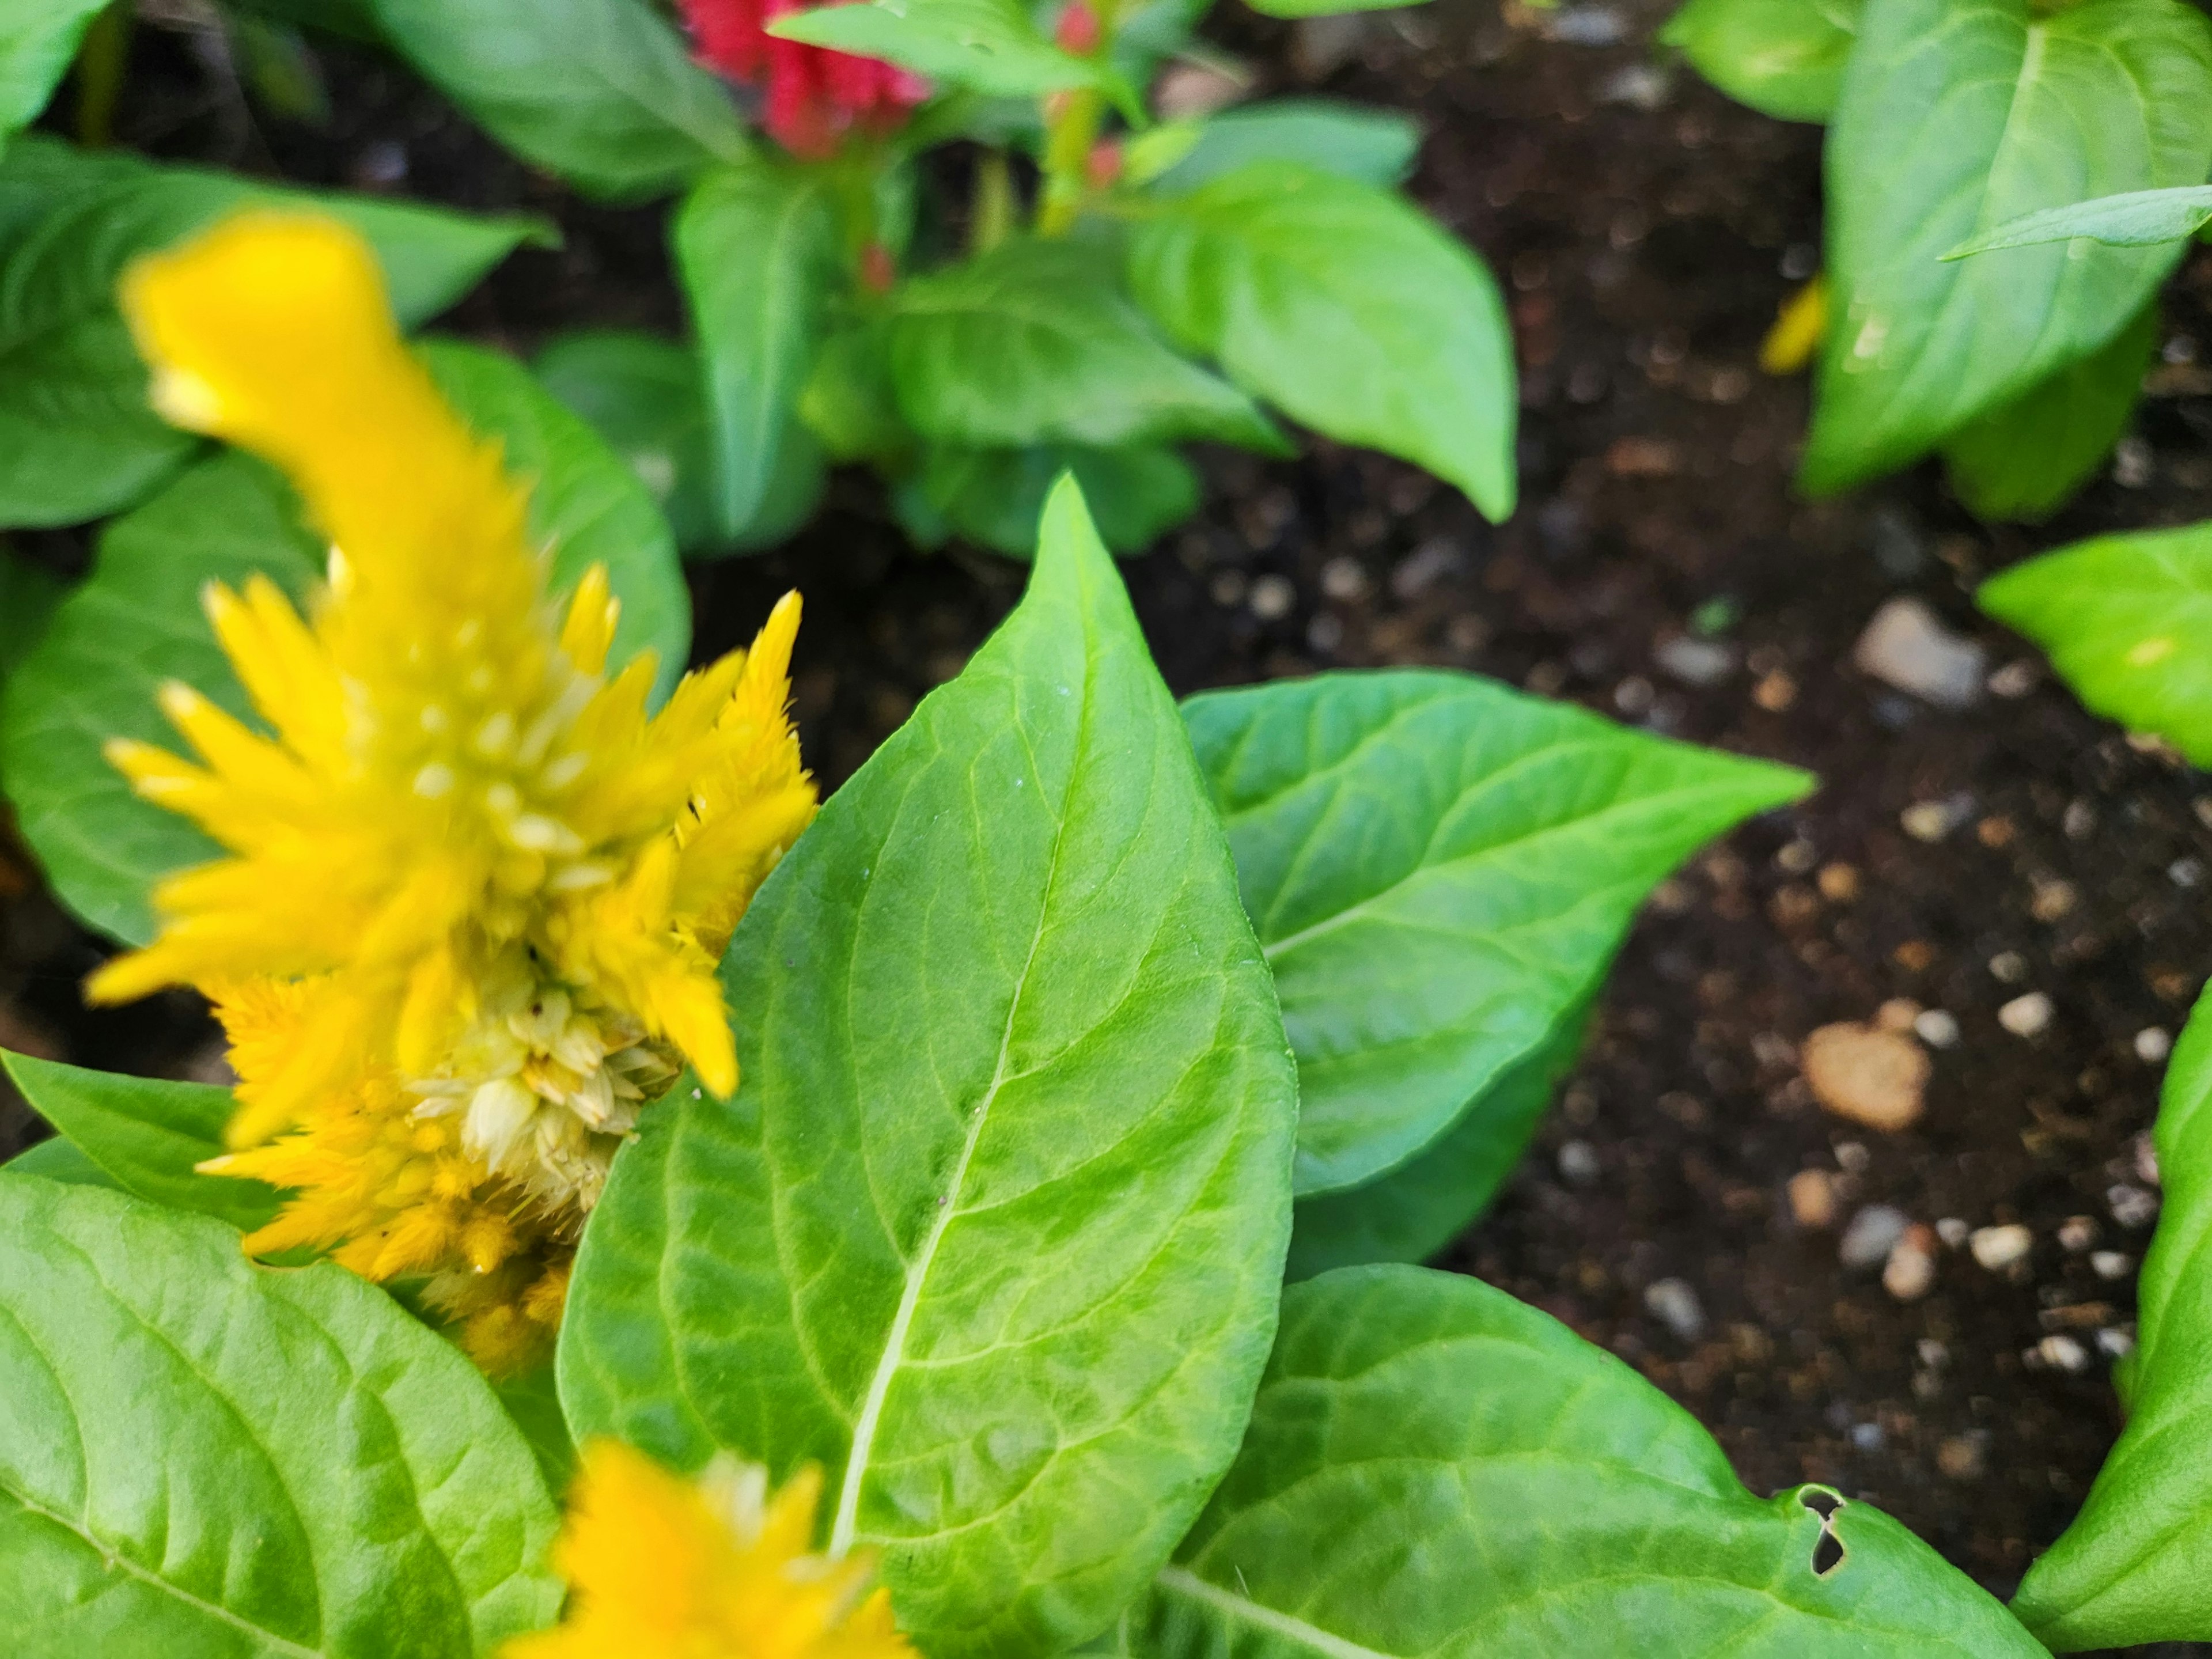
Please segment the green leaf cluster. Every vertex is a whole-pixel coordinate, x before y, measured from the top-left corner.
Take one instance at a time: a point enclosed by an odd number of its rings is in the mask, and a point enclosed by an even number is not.
[[[1722,88],[1771,114],[1830,123],[1826,151],[1827,326],[1801,484],[1813,494],[1834,493],[1939,453],[1962,501],[1984,518],[2038,520],[2054,511],[2088,477],[2127,428],[2157,328],[2154,297],[2190,238],[2212,216],[2212,29],[2199,9],[2175,0],[2100,0],[2051,8],[2014,0],[1690,0],[1665,36]]]

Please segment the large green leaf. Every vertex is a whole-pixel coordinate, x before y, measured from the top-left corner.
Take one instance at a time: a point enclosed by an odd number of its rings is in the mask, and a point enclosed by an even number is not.
[[[1194,468],[1173,450],[1146,446],[1104,450],[1056,444],[1021,450],[968,450],[937,447],[924,456],[920,473],[902,489],[896,500],[910,535],[924,545],[934,545],[956,533],[1008,557],[1028,560],[1034,553],[1043,507],[1058,477],[1071,473],[1097,507],[1097,527],[1109,550],[1128,556],[1145,551],[1162,532],[1188,517],[1199,504],[1200,482]]]
[[[1976,597],[1983,610],[2039,644],[2087,708],[2131,729],[2164,736],[2198,766],[2212,766],[2212,521],[2178,529],[2094,538],[2027,562],[1983,584]]]
[[[43,217],[64,202],[122,179],[147,176],[155,170],[141,158],[122,150],[82,151],[57,138],[36,132],[19,136],[0,151],[0,258]]]
[[[32,651],[66,592],[64,583],[44,568],[11,553],[3,543],[0,543],[0,684]]]
[[[590,193],[613,199],[638,199],[677,191],[714,162],[742,161],[750,148],[727,90],[695,62],[676,29],[644,0],[370,0],[385,38],[410,59],[416,70],[510,149]]]
[[[1511,1067],[1468,1105],[1454,1124],[1413,1159],[1364,1186],[1309,1197],[1297,1202],[1286,1278],[1301,1280],[1332,1268],[1381,1262],[1419,1263],[1440,1251],[1480,1217],[1522,1156],[1563,1074],[1577,1056],[1587,1026],[1584,1014],[1571,1013],[1541,1048]]]
[[[230,1228],[94,1188],[21,1176],[0,1181],[0,1606],[17,1659],[154,1655],[231,1659],[468,1658],[550,1620],[561,1589],[541,1565],[556,1517],[531,1451],[469,1362],[374,1286],[332,1265],[273,1273],[246,1261]]]
[[[101,535],[92,574],[64,601],[37,648],[0,693],[0,777],[56,893],[85,921],[129,943],[144,943],[155,930],[149,890],[162,875],[213,857],[217,849],[185,819],[139,799],[100,754],[113,735],[175,744],[155,701],[161,681],[179,678],[241,716],[249,708],[203,616],[198,594],[210,580],[236,586],[258,571],[301,600],[322,571],[322,544],[301,525],[296,499],[272,471],[240,454],[204,461]],[[553,546],[556,583],[570,586],[593,562],[605,562],[623,608],[615,647],[620,659],[647,647],[659,653],[664,685],[681,672],[689,646],[688,598],[666,527],[634,475],[580,421],[538,388],[520,366],[478,349],[441,343],[426,354],[442,389],[477,428],[501,437],[514,471],[535,481],[529,528],[535,541]]]
[[[33,1146],[0,1166],[0,1175],[32,1176],[67,1184],[94,1185],[120,1193],[127,1189],[64,1136],[56,1135]]]
[[[1370,446],[1418,463],[1462,489],[1490,519],[1509,517],[1516,497],[1514,435],[1516,409],[1511,343],[1501,301],[1487,270],[1463,246],[1398,196],[1291,162],[1253,163],[1188,193],[1160,198],[1137,226],[1130,245],[1130,275],[1138,301],[1190,349],[1214,357],[1233,380],[1306,425],[1343,441]]]
[[[1403,113],[1322,98],[1285,98],[1226,110],[1195,125],[1158,129],[1130,143],[1132,168],[1147,144],[1170,144],[1177,154],[1152,182],[1154,188],[1171,192],[1189,191],[1258,161],[1292,161],[1378,187],[1398,185],[1410,173],[1421,139],[1421,127]]]
[[[2137,1286],[2138,1338],[2130,1374],[2127,1423],[2072,1525],[2029,1570],[2014,1610],[2047,1644],[2060,1652],[2162,1641],[2212,1641],[2212,1583],[2204,1565],[2212,1547],[2212,1464],[2204,1453],[2212,1429],[2212,1017],[2201,1000],[2171,1057],[2154,1133],[2166,1203]]]
[[[12,1053],[0,1053],[0,1062],[33,1109],[125,1190],[152,1201],[225,1220],[241,1231],[258,1228],[273,1217],[282,1201],[276,1191],[262,1182],[197,1173],[196,1165],[226,1151],[223,1132],[234,1108],[230,1091],[209,1085],[104,1073]]]
[[[1948,261],[1995,251],[2085,238],[2113,246],[2133,247],[2187,240],[2212,220],[2212,185],[2196,185],[2123,193],[2039,210],[2008,222],[1946,253]]]
[[[1466,674],[1412,670],[1337,673],[1196,696],[1184,705],[1193,741],[1228,830],[1246,903],[1272,969],[1298,1062],[1302,1104],[1297,1187],[1301,1195],[1358,1185],[1404,1163],[1441,1134],[1512,1065],[1539,1049],[1591,992],[1646,892],[1698,846],[1749,815],[1798,797],[1810,781],[1800,772],[1653,738]]]
[[[2103,345],[2136,316],[2179,253],[2179,246],[2120,248],[2083,243],[2025,246],[1948,264],[1940,257],[1972,237],[2032,211],[2118,191],[2202,183],[2212,167],[2212,22],[2180,0],[2094,0],[2036,16],[2027,0],[1868,0],[1826,147],[1828,271],[1832,308],[1802,479],[1808,489],[1832,492],[1915,459],[1965,426]]]
[[[444,310],[520,243],[544,234],[538,222],[520,218],[477,219],[415,204],[272,191],[226,175],[143,167],[112,171],[90,189],[65,182],[88,176],[48,149],[35,173],[62,198],[0,258],[0,525],[55,526],[86,520],[132,505],[194,451],[198,440],[164,423],[148,406],[146,372],[114,303],[116,283],[131,258],[171,245],[246,204],[311,207],[350,222],[374,242],[386,270],[395,310],[411,325]]]
[[[782,15],[768,26],[776,37],[896,64],[946,88],[959,88],[988,96],[1028,98],[1057,90],[1088,87],[1108,91],[1133,113],[1138,106],[1126,83],[1109,64],[1060,50],[1042,33],[1021,0],[868,0],[867,3],[829,5]]]
[[[797,418],[798,400],[811,369],[830,292],[837,275],[837,227],[828,180],[823,173],[763,161],[714,170],[690,193],[676,221],[673,246],[702,353],[713,422],[713,478],[720,532],[732,540],[748,535],[778,495],[780,480],[793,469],[820,477],[820,447]]]
[[[1243,392],[1172,351],[1119,289],[1098,250],[1067,242],[1020,240],[976,258],[911,280],[895,291],[888,343],[893,385],[902,413],[916,431],[942,442],[975,447],[1016,447],[1059,441],[1101,447],[1206,437],[1279,452],[1280,438]]]
[[[1778,118],[1819,123],[1829,119],[1839,94],[1844,68],[1854,46],[1863,0],[1690,0],[1666,25],[1660,40],[1681,51],[1705,79],[1742,103]]]
[[[1050,1653],[1100,1631],[1167,1557],[1232,1454],[1269,1340],[1287,1232],[1295,1082],[1266,971],[1237,900],[1232,868],[1175,713],[1078,491],[1064,484],[1049,507],[1030,594],[1000,633],[835,795],[750,906],[722,968],[745,1073],[726,1104],[682,1086],[623,1153],[585,1237],[560,1348],[562,1396],[578,1434],[616,1433],[686,1468],[726,1447],[785,1472],[811,1460],[828,1470],[831,1546],[878,1545],[901,1624],[933,1656]]]
[[[1242,1453],[1170,1566],[1122,1621],[1118,1651],[1154,1659],[1543,1659],[1579,1652],[1648,1659],[2029,1659],[2041,1650],[1997,1602],[1896,1522],[1872,1507],[1809,1486],[1759,1501],[1738,1485],[1723,1453],[1691,1417],[1625,1365],[1544,1315],[1476,1280],[1401,1266],[1344,1269],[1286,1290],[1279,1334]]]
[[[2160,335],[2156,307],[2151,306],[2105,347],[2060,370],[2011,402],[1979,418],[1947,441],[1942,449],[1951,487],[1970,510],[1984,520],[2040,520],[2062,506],[2095,471],[2124,433]]]
[[[710,439],[702,368],[695,351],[674,341],[640,331],[593,330],[559,335],[533,361],[532,370],[549,393],[587,422],[639,477],[659,506],[679,546],[686,554],[721,545],[712,497]]]
[[[0,149],[5,149],[10,131],[27,125],[39,115],[74,58],[87,28],[110,0],[0,0]]]

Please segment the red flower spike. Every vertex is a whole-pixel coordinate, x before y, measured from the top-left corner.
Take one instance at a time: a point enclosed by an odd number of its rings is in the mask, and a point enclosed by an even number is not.
[[[766,33],[768,24],[786,13],[808,9],[795,0],[681,0],[701,62],[736,82],[766,87],[763,120],[770,136],[792,155],[817,161],[830,156],[855,131],[880,135],[894,131],[929,93],[927,83],[907,71],[879,60],[781,40]]]
[[[881,241],[870,242],[862,251],[860,264],[860,278],[864,287],[872,293],[883,294],[890,291],[896,279],[896,267],[889,249]]]
[[[1055,29],[1055,42],[1063,51],[1076,56],[1089,57],[1097,50],[1101,31],[1097,15],[1085,0],[1071,0],[1059,16]]]
[[[1119,143],[1109,140],[1096,143],[1086,159],[1085,171],[1088,182],[1093,189],[1103,190],[1117,183],[1122,174],[1124,161],[1122,147]]]

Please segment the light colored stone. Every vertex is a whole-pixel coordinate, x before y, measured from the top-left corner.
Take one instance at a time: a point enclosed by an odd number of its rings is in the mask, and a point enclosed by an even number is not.
[[[1798,1225],[1811,1230],[1825,1230],[1833,1224],[1836,1218],[1837,1202],[1832,1178],[1825,1170],[1809,1167],[1791,1176],[1786,1188],[1792,1214]]]
[[[1888,1133],[1908,1127],[1921,1116],[1931,1065],[1924,1051],[1909,1036],[1849,1022],[1820,1027],[1808,1036],[1801,1048],[1801,1063],[1806,1081],[1822,1106],[1837,1115]]]
[[[1917,1224],[1909,1227],[1891,1249],[1886,1260],[1882,1279],[1884,1288],[1893,1298],[1905,1303],[1919,1299],[1932,1287],[1936,1274],[1936,1234],[1925,1225]]]
[[[1928,605],[1914,597],[1897,597],[1887,602],[1875,613],[1855,647],[1853,660],[1859,671],[1943,708],[1963,709],[1978,701],[1984,690],[1986,654],[1985,647],[1950,630]]]
[[[1922,1010],[1921,1005],[1911,998],[1899,997],[1887,1000],[1878,1007],[1874,1024],[1884,1031],[1901,1034],[1913,1030]]]
[[[1960,1040],[1960,1030],[1957,1018],[1945,1009],[1925,1009],[1915,1018],[1912,1029],[1920,1040],[1929,1047],[1937,1049],[1948,1049],[1955,1046]]]
[[[2078,1254],[2089,1249],[2097,1240],[2099,1234],[2099,1224],[2094,1217],[2077,1215],[2067,1218],[2057,1231],[2056,1237],[2062,1248],[2069,1253]]]
[[[1644,1297],[1646,1308],[1674,1334],[1686,1343],[1697,1341],[1705,1328],[1705,1316],[1694,1289],[1680,1278],[1667,1278],[1655,1282],[1646,1288]]]
[[[2007,1031],[2023,1038],[2031,1038],[2039,1035],[2050,1025],[2055,1010],[2051,997],[2041,992],[2033,992],[2014,999],[2002,1005],[1998,1011],[1998,1021]]]
[[[2170,1034],[2162,1027],[2150,1026],[2138,1031],[2133,1040],[2133,1048],[2138,1058],[2146,1063],[2154,1065],[2163,1062],[2170,1054],[2172,1044]]]
[[[1571,1139],[1561,1146],[1558,1154],[1558,1166],[1563,1177],[1577,1185],[1587,1185],[1595,1182],[1601,1172],[1598,1154],[1587,1140]]]
[[[1985,1431],[1972,1431],[1947,1438],[1939,1446],[1937,1452],[1937,1467],[1948,1479],[1963,1481],[1979,1479],[1985,1468],[1985,1455],[1989,1437]]]
[[[1973,1257],[1981,1267],[1990,1271],[2000,1271],[2025,1258],[2033,1249],[2033,1238],[2031,1231],[2025,1224],[2012,1224],[1979,1228],[1972,1234],[1969,1242]]]
[[[2110,1282],[2123,1279],[2133,1269],[2134,1259],[2125,1253],[2112,1250],[2097,1250],[2091,1253],[2089,1259],[2092,1268],[2100,1278]]]
[[[1955,1249],[1966,1245],[1970,1237],[1971,1230],[1964,1219],[1954,1217],[1941,1218],[1936,1224],[1936,1230],[1941,1241],[1949,1248]]]
[[[2156,1197],[2141,1188],[2125,1183],[2118,1183],[2109,1188],[2107,1193],[2108,1207],[2115,1221],[2124,1228],[2136,1229],[2148,1225],[2155,1217],[2159,1207]]]
[[[1911,1224],[1903,1212],[1887,1205],[1869,1205],[1857,1211],[1848,1225],[1838,1247],[1838,1258],[1843,1266],[1856,1268],[1870,1267],[1883,1261]]]
[[[1734,647],[1725,643],[1685,635],[1668,639],[1656,648],[1653,654],[1656,666],[1671,677],[1692,686],[1708,687],[1720,684],[1735,672],[1737,655]]]
[[[2086,1370],[2090,1363],[2089,1352],[2080,1341],[2072,1336],[2061,1333],[2045,1336],[2032,1352],[2045,1365],[2075,1375]]]

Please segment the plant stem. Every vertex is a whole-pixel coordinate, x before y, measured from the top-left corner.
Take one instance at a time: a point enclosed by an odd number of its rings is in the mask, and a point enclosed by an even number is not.
[[[1090,158],[1099,135],[1105,108],[1104,95],[1093,88],[1081,88],[1055,94],[1057,103],[1048,120],[1046,151],[1036,228],[1041,235],[1058,237],[1072,228],[1091,188],[1088,174]],[[1097,24],[1096,44],[1085,56],[1102,64],[1110,58],[1118,19],[1119,0],[1090,0]]]
[[[971,252],[985,253],[1003,242],[1012,228],[1016,207],[1009,161],[1003,150],[987,151],[978,164],[969,237]]]
[[[76,132],[81,143],[89,149],[104,148],[112,142],[114,115],[127,70],[128,52],[134,21],[133,0],[116,0],[96,17],[85,33],[77,62]]]

